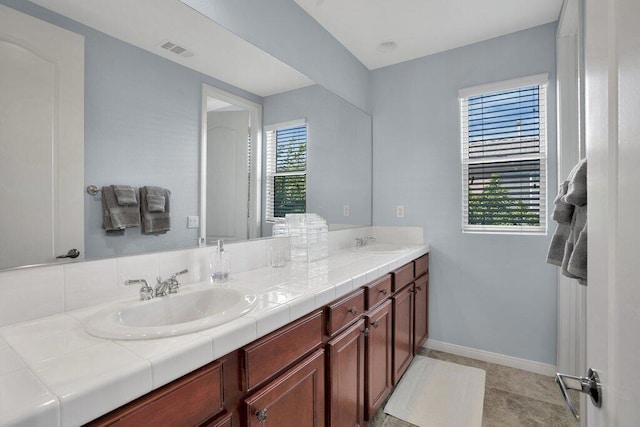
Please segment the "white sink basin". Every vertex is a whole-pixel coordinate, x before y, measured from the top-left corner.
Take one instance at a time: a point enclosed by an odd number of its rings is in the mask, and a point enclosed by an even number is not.
[[[90,318],[85,328],[88,333],[96,337],[123,340],[134,340],[160,338],[185,334],[202,330],[231,321],[245,314],[254,308],[257,303],[257,296],[233,288],[213,287],[210,285],[191,290],[183,290],[179,293],[144,301],[127,302],[101,311]]]
[[[408,249],[406,245],[386,243],[374,243],[358,248],[354,247],[351,250],[358,253],[375,254],[390,254],[402,252]]]

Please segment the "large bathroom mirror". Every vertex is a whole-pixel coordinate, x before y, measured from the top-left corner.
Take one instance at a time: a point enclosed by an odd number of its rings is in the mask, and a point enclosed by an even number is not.
[[[20,234],[11,242],[2,239],[2,253],[32,253],[35,246],[48,246],[48,253],[38,258],[0,259],[0,269],[51,262],[75,246],[83,249],[76,260],[100,258],[197,247],[202,238],[201,225],[215,225],[220,218],[238,218],[225,211],[223,202],[207,210],[205,191],[210,178],[218,185],[223,178],[204,173],[207,161],[202,155],[203,84],[232,94],[262,107],[264,126],[303,118],[308,125],[307,211],[319,213],[337,227],[371,224],[371,117],[284,64],[240,39],[181,3],[173,0],[146,2],[83,0],[0,0],[1,5],[80,36],[84,38],[83,145],[83,154],[71,162],[82,165],[84,178],[62,189],[80,200],[81,220],[73,220],[84,236],[77,245],[66,241],[59,247],[43,239]],[[93,195],[84,191],[89,185],[101,186],[123,184],[139,187],[151,185],[171,189],[171,232],[159,235],[142,235],[139,228],[126,229],[124,235],[107,234],[103,228],[103,207],[100,193]],[[248,208],[247,221],[254,223],[244,231],[234,234],[234,240],[270,236],[270,223],[266,220],[263,201]],[[259,178],[253,190],[241,191],[249,204],[265,192],[264,145],[250,153],[255,164],[246,170]],[[30,183],[14,180],[0,184],[12,192],[38,198],[48,190],[36,192]],[[22,214],[0,199],[5,209],[1,212],[2,227],[11,227],[12,220]],[[48,222],[53,229],[60,230],[59,212],[20,227],[25,229]],[[37,168],[32,155],[23,163],[28,167]],[[8,37],[0,28],[0,39],[15,42],[15,38]],[[216,230],[211,236],[227,236],[227,230]],[[265,136],[261,134],[253,136],[255,144]],[[211,62],[219,65],[216,70],[208,68]]]

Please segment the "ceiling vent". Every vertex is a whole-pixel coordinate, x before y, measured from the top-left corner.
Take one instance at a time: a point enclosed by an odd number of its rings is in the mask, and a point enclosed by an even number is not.
[[[186,48],[170,41],[166,41],[160,45],[160,47],[182,57],[187,58],[194,56],[194,53]]]

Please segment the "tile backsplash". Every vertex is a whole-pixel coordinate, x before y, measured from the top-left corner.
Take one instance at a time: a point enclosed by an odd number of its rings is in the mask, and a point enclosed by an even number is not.
[[[188,284],[208,280],[210,255],[216,248],[208,247],[97,260],[17,269],[0,272],[0,327],[68,311],[75,310],[102,303],[137,297],[139,285],[125,286],[126,279],[145,279],[151,286],[155,286],[157,276],[165,278],[187,267],[189,272],[180,278],[181,283]],[[329,253],[353,246],[355,237],[374,235],[379,242],[417,244],[423,244],[423,231],[421,227],[385,227],[376,226],[330,231],[329,236]],[[225,249],[229,252],[231,263],[231,274],[252,270],[267,266],[268,262],[267,255],[270,238],[226,244]]]

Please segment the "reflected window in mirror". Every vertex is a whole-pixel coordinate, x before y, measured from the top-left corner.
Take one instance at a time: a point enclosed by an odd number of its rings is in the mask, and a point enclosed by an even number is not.
[[[306,207],[307,139],[307,123],[303,120],[270,125],[266,130],[267,154],[266,176],[267,182],[266,215],[268,221],[283,217],[289,213],[306,213]]]

